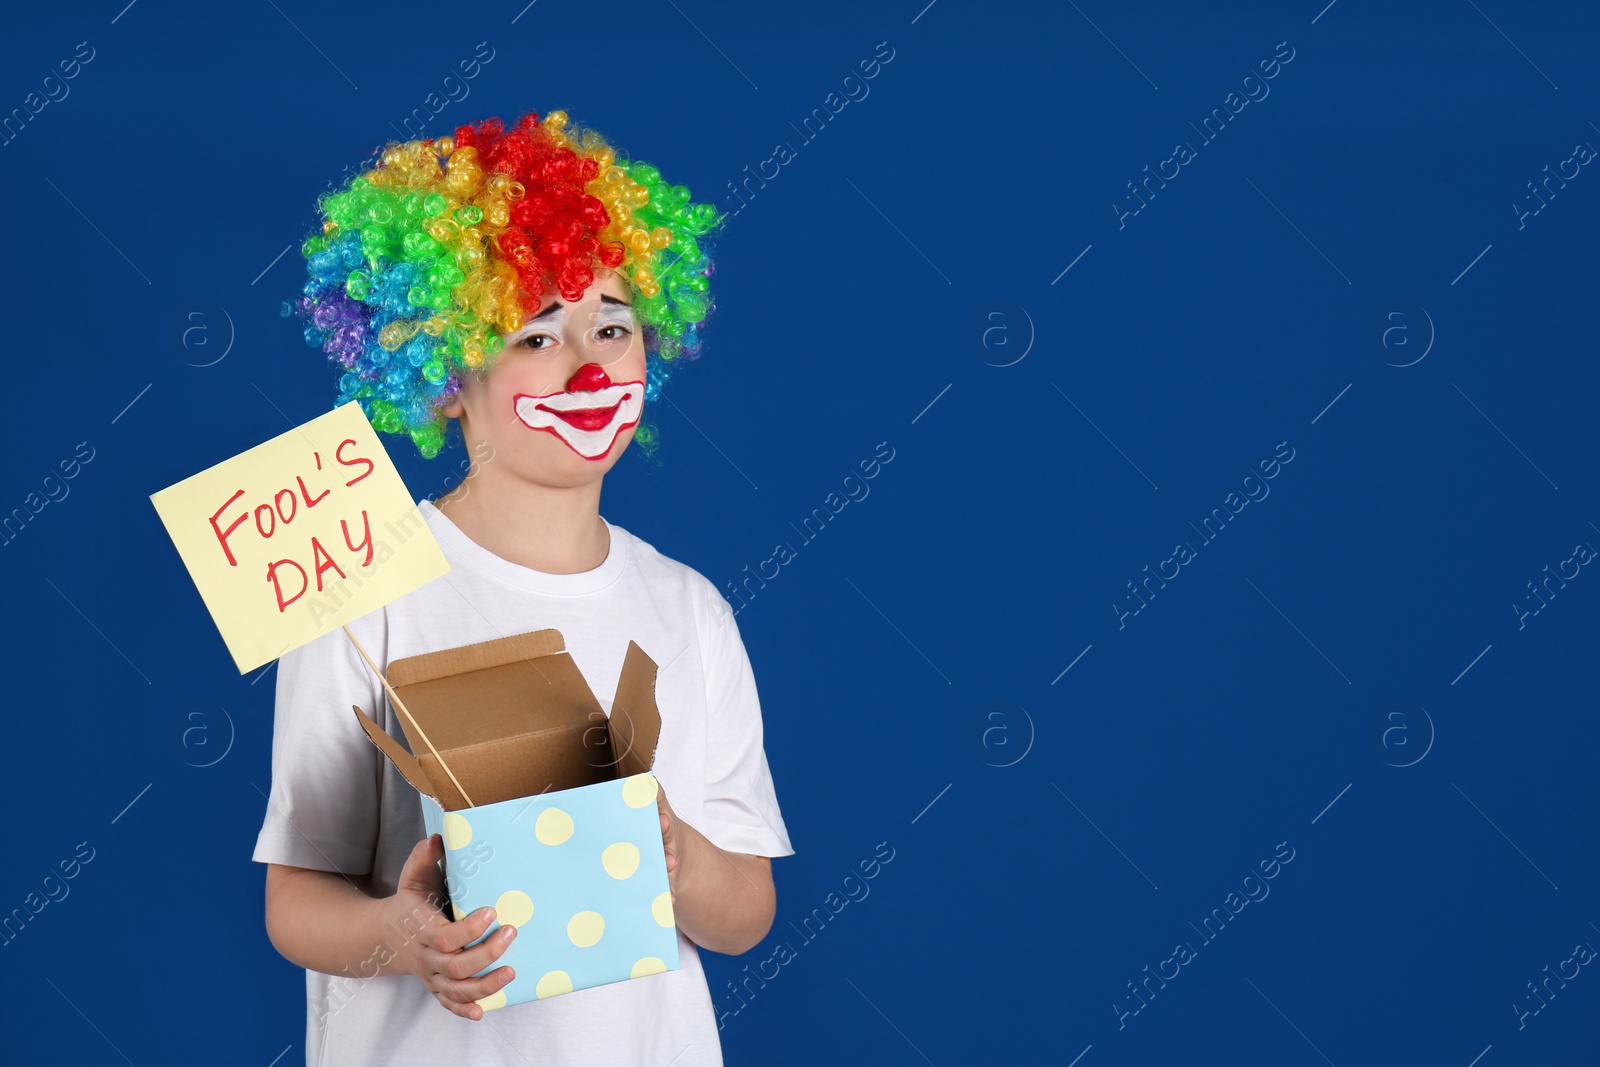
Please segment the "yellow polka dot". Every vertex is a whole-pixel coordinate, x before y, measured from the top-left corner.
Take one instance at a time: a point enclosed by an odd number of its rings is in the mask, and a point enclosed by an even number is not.
[[[535,987],[536,995],[541,999],[572,992],[573,988],[570,976],[565,971],[550,971],[540,978]]]
[[[465,817],[457,813],[450,812],[443,815],[442,834],[446,848],[450,850],[458,850],[470,843],[472,839],[472,827]]]
[[[651,905],[651,912],[656,922],[663,927],[671,927],[674,923],[674,913],[671,894],[670,890],[657,896]]]
[[[500,895],[495,904],[496,919],[500,924],[519,927],[528,922],[534,912],[534,905],[527,893],[517,890],[508,890]]]
[[[659,787],[654,775],[647,773],[630,776],[623,785],[622,794],[625,803],[632,808],[640,808],[655,802]]]
[[[630,972],[630,977],[635,978],[662,973],[667,969],[663,960],[655,957],[645,957],[637,961]]]
[[[485,1012],[504,1007],[508,1001],[503,988],[476,1002]]]
[[[631,877],[638,868],[640,860],[639,848],[629,842],[618,842],[607,847],[602,854],[602,863],[607,873],[615,879],[622,880]]]
[[[448,904],[452,915],[456,921],[460,921],[464,916],[464,914],[457,904],[453,901]]]
[[[568,936],[572,943],[579,947],[590,947],[600,940],[604,930],[604,918],[594,911],[582,911],[571,917],[567,926]]]
[[[570,838],[574,830],[574,824],[570,815],[558,808],[548,808],[541,813],[535,824],[535,836],[541,843],[552,846],[560,845]]]

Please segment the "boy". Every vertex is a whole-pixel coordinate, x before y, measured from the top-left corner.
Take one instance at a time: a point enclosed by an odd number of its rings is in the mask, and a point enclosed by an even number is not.
[[[443,914],[442,841],[423,837],[419,796],[362,733],[349,707],[367,708],[393,737],[405,737],[380,687],[344,633],[329,633],[279,661],[271,798],[253,858],[267,864],[266,922],[273,945],[308,972],[307,1064],[721,1064],[717,1026],[695,945],[731,954],[749,950],[769,931],[776,903],[768,858],[792,853],[765,756],[756,685],[730,609],[709,581],[598,514],[602,479],[634,437],[645,401],[667,377],[661,353],[695,354],[710,265],[692,239],[708,218],[642,164],[623,172],[597,135],[569,136],[560,112],[505,130],[496,120],[458,130],[454,139],[392,147],[358,192],[359,210],[325,199],[328,241],[309,247],[313,280],[301,305],[326,349],[347,368],[344,397],[359,400],[382,429],[410,433],[427,455],[437,451],[440,420],[455,419],[475,465],[460,487],[418,508],[451,565],[450,573],[349,625],[380,666],[398,658],[553,626],[607,711],[629,639],[660,664],[655,691],[663,722],[654,770],[680,949],[681,969],[493,1010],[511,968],[491,968],[516,933],[508,924],[470,950],[495,918],[491,907],[455,919]],[[397,234],[408,219],[439,248]],[[429,182],[445,203],[416,207]],[[650,253],[680,251],[677,268]],[[356,222],[385,232],[355,238]],[[403,290],[410,317],[391,296]]]

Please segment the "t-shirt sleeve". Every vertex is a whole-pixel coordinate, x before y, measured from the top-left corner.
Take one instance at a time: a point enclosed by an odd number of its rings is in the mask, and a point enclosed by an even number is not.
[[[383,755],[364,733],[351,708],[355,704],[381,724],[383,712],[381,687],[346,634],[337,629],[285,654],[278,660],[271,765],[271,785],[266,814],[252,857],[255,861],[359,875],[371,872],[379,831]],[[380,610],[350,624],[365,648],[383,664],[386,641],[384,613]]]
[[[705,799],[697,829],[721,849],[776,858],[794,854],[778,804],[765,750],[762,714],[752,668],[732,613],[726,602],[706,583],[711,595],[700,599],[699,617],[708,705]]]

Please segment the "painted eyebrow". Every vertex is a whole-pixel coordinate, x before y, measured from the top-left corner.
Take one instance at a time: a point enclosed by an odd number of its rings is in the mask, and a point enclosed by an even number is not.
[[[559,301],[555,301],[528,321],[540,321],[550,316],[565,306]],[[601,294],[601,303],[616,305],[631,309],[631,305],[626,301],[605,294]]]

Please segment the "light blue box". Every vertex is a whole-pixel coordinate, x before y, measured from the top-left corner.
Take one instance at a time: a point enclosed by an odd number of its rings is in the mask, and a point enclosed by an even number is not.
[[[480,1003],[486,1010],[678,969],[680,961],[657,804],[659,786],[651,769],[662,723],[654,699],[656,663],[631,640],[608,717],[564,648],[560,631],[549,629],[393,661],[385,674],[410,751],[357,707],[355,711],[365,732],[419,792],[425,829],[445,840],[445,879],[451,917],[457,920],[486,905],[497,910],[485,938],[504,924],[516,926],[519,934],[498,959],[478,975],[509,964],[517,977]]]

